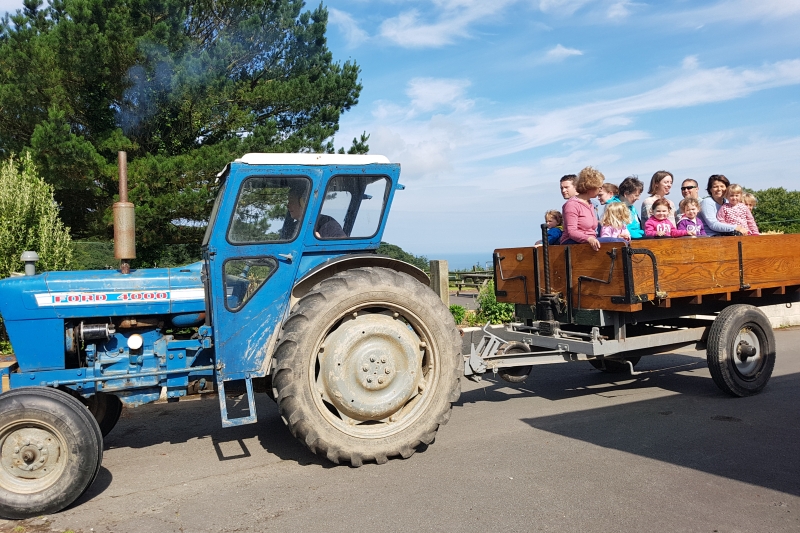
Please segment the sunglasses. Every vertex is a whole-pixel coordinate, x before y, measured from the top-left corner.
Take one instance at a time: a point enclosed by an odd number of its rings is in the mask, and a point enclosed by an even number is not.
[[[681,187],[680,190],[683,191],[690,190],[698,188],[697,186],[687,186],[685,187]]]

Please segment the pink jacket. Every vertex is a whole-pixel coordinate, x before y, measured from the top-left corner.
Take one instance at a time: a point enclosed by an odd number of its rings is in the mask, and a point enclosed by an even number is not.
[[[575,196],[566,201],[562,208],[564,223],[563,222],[564,231],[560,242],[563,243],[569,239],[579,243],[586,243],[590,237],[596,237],[597,225],[597,220],[594,209],[585,203],[576,196]]]
[[[630,239],[630,233],[627,227],[617,228],[610,226],[602,226],[600,237],[625,238]]]
[[[657,237],[660,230],[664,232],[664,237],[678,237],[687,236],[688,232],[684,230],[678,230],[673,221],[669,217],[663,220],[658,220],[651,216],[645,223],[645,237]]]
[[[750,235],[760,235],[759,230],[749,209],[746,204],[742,203],[733,206],[728,203],[724,203],[717,212],[717,218],[720,222],[747,227]]]

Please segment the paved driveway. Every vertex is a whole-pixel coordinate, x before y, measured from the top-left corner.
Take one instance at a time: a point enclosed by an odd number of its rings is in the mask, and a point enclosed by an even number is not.
[[[777,331],[779,357],[774,377],[762,395],[738,400],[724,395],[712,383],[701,352],[688,351],[643,359],[638,368],[647,372],[637,377],[618,378],[593,370],[586,362],[543,367],[517,387],[489,379],[480,384],[467,383],[449,424],[442,428],[434,445],[408,459],[359,468],[335,467],[313,456],[291,438],[268,397],[258,398],[259,424],[222,430],[215,399],[156,405],[126,411],[118,427],[108,436],[103,467],[95,484],[75,506],[57,515],[18,523],[0,522],[0,531],[51,531],[99,532],[342,531],[548,531],[581,532],[638,531],[763,532],[800,532],[800,329]]]

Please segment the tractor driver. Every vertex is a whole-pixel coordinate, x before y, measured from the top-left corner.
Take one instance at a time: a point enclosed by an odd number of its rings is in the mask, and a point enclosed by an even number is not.
[[[347,237],[340,224],[333,218],[327,215],[321,214],[316,221],[314,232],[315,236],[320,239],[334,239]],[[290,189],[288,200],[288,208],[289,214],[295,223],[302,218],[306,205],[307,199],[306,195],[300,190],[294,187]],[[294,228],[294,223],[290,225],[285,223],[285,228],[290,227]]]

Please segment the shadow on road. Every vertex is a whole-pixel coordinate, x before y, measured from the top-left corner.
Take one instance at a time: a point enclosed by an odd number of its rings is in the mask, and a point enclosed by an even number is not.
[[[293,438],[280,418],[276,404],[264,394],[256,395],[258,423],[223,429],[220,422],[219,406],[216,397],[173,403],[147,405],[134,409],[126,409],[118,425],[105,439],[105,449],[124,448],[145,448],[162,443],[178,444],[195,439],[210,438],[220,461],[251,457],[246,441],[256,438],[263,449],[281,459],[295,462],[301,465],[314,464],[330,468],[331,463],[314,455]],[[223,452],[222,444],[232,444],[225,449],[235,449],[235,453]]]
[[[795,495],[800,496],[800,455],[796,450],[800,437],[800,407],[797,393],[800,389],[800,373],[774,376],[761,394],[745,398],[732,398],[715,387],[702,358],[671,355],[644,358],[637,368],[647,372],[639,376],[616,376],[589,369],[587,362],[542,367],[524,383],[515,385],[492,379],[484,389],[476,389],[463,394],[460,403],[483,402],[501,402],[524,396],[563,400],[596,395],[602,406],[546,416],[533,416],[521,419],[535,429],[656,460]],[[652,390],[658,390],[658,397],[653,398]],[[732,497],[748,498],[748,493]]]

